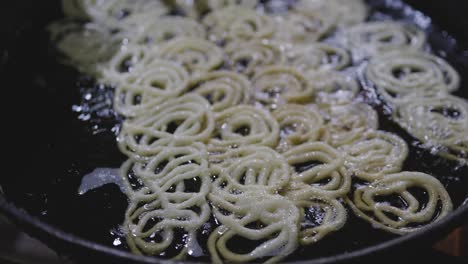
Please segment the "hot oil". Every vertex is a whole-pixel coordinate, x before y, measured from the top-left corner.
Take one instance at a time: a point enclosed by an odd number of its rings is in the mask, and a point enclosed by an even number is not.
[[[125,235],[121,228],[128,199],[121,191],[117,185],[109,184],[90,190],[81,195],[78,191],[82,178],[97,168],[118,168],[125,159],[116,146],[116,138],[123,119],[112,110],[113,88],[96,84],[91,78],[79,77],[77,73],[57,64],[49,69],[45,77],[49,84],[58,87],[77,87],[77,92],[69,92],[69,113],[65,114],[63,125],[57,126],[56,137],[43,153],[31,166],[47,175],[36,175],[45,179],[37,183],[41,186],[40,191],[27,192],[23,195],[15,194],[21,191],[23,186],[12,184],[4,188],[8,197],[42,219],[67,231],[96,242],[126,250]],[[457,209],[468,197],[468,166],[463,167],[434,155],[429,150],[419,147],[416,140],[390,120],[388,107],[381,103],[367,86],[360,94],[360,99],[374,106],[379,112],[380,129],[398,134],[407,142],[410,148],[410,153],[404,165],[404,170],[421,171],[437,177],[447,189]],[[397,236],[376,229],[366,222],[356,217],[348,210],[348,221],[341,230],[326,237],[314,245],[302,247],[288,259],[293,260],[317,258],[351,251],[375,245]],[[371,20],[379,20],[391,18],[416,23],[428,33],[432,51],[436,54],[444,57],[455,66],[462,76],[468,75],[468,61],[454,60],[461,55],[455,51],[454,39],[432,25],[430,19],[396,1],[370,1],[373,6]],[[213,218],[200,229],[199,243],[206,255],[206,243],[209,233],[218,226],[217,220]],[[273,12],[284,10],[285,5],[279,5],[278,10],[270,6],[264,8]],[[460,90],[457,95],[466,97],[466,91]],[[50,58],[55,58],[55,54],[49,54]],[[206,256],[199,260],[209,260]],[[242,247],[240,242],[235,246]]]

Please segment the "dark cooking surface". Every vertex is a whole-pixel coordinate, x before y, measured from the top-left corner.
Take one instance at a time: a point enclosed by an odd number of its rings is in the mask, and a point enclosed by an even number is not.
[[[17,230],[11,223],[8,223],[0,214],[0,232],[3,236],[0,236],[0,263],[5,264],[77,264],[77,262],[68,261],[63,258],[58,256],[55,252],[49,249],[42,243]],[[462,252],[462,247],[465,245],[460,241],[457,243],[450,238],[439,244],[438,249],[452,256],[465,256],[465,260],[468,261],[468,252]],[[437,259],[446,264],[457,264],[456,259],[448,257],[434,251],[431,256],[432,263]],[[465,230],[466,235],[460,239],[468,243],[468,229]],[[426,252],[430,252],[429,247],[423,251]],[[461,263],[463,263],[463,259],[459,259]],[[457,247],[460,252],[456,252]],[[417,260],[421,263],[422,259]]]
[[[57,64],[54,52],[43,29],[43,24],[30,22],[23,26],[23,31],[18,31],[19,40],[13,49],[1,56],[2,61],[14,58],[5,70],[12,80],[8,85],[18,93],[5,99],[13,101],[29,111],[15,113],[15,119],[8,127],[14,129],[14,136],[8,139],[20,141],[16,147],[6,149],[15,160],[14,172],[0,178],[0,184],[9,200],[45,221],[62,229],[90,240],[111,246],[115,243],[118,248],[125,248],[124,243],[118,244],[118,226],[122,223],[126,204],[126,198],[115,185],[107,185],[79,197],[77,191],[82,176],[90,172],[97,167],[118,168],[125,158],[118,150],[115,141],[119,118],[111,111],[112,91],[109,87],[97,86],[90,80],[80,76],[73,69]],[[464,167],[454,170],[455,164],[442,160],[411,144],[412,139],[383,115],[380,116],[381,129],[395,132],[404,138],[412,148],[404,169],[422,171],[436,176],[445,184],[457,208],[468,196],[468,168]],[[349,219],[344,228],[338,232],[329,236],[322,241],[293,256],[298,259],[332,255],[366,247],[389,239],[395,236],[372,228],[369,224],[349,214]],[[462,85],[458,95],[467,98],[467,89],[463,89],[468,81],[468,61],[468,53],[464,54],[456,48],[455,41],[445,33],[435,29],[431,25],[428,29],[430,43],[438,55],[447,55],[447,59],[459,72],[462,77]],[[372,17],[376,19],[381,18],[382,13],[389,14],[396,18],[403,17],[410,21],[425,22],[419,13],[412,11],[405,14],[401,8],[394,9],[378,8]],[[48,4],[54,9],[47,10],[58,16],[60,12],[57,5]],[[19,21],[26,18],[19,16],[15,18]],[[39,16],[41,12],[34,12],[35,16]],[[367,92],[362,92],[364,98]]]

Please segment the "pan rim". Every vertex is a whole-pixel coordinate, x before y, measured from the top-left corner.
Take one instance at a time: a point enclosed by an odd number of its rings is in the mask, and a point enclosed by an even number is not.
[[[6,199],[3,195],[0,195],[0,213],[2,213],[19,226],[27,225],[56,239],[59,241],[69,243],[87,250],[95,251],[102,254],[122,258],[122,260],[135,261],[139,263],[165,263],[169,264],[178,263],[204,263],[206,262],[185,261],[183,262],[158,258],[149,256],[142,256],[134,254],[128,251],[119,250],[106,245],[100,244],[73,234],[47,223],[26,211],[17,207]],[[364,257],[370,257],[380,253],[385,253],[394,248],[403,246],[411,241],[420,241],[430,236],[442,236],[448,233],[462,224],[464,219],[468,219],[468,204],[466,201],[446,217],[419,230],[413,233],[394,238],[378,244],[349,252],[345,252],[330,256],[307,260],[294,261],[294,263],[301,264],[323,264],[338,263],[355,260]],[[32,232],[26,231],[24,232],[37,238]]]

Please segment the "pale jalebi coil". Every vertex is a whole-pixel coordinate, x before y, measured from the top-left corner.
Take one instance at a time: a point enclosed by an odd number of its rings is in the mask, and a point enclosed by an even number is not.
[[[292,104],[288,104],[280,107],[273,112],[273,114],[280,127],[280,140],[276,151],[283,152],[293,147],[304,143],[317,141],[320,137],[324,127],[324,120],[318,111],[310,107]]]
[[[415,26],[398,22],[383,21],[381,22],[371,22],[359,24],[346,30],[345,42],[352,50],[354,58],[358,60],[366,57],[378,55],[384,52],[392,51],[396,51],[408,49],[415,50],[421,50],[426,43],[426,36],[423,31]]]
[[[429,175],[418,172],[401,172],[401,173],[385,175],[382,179],[373,182],[368,185],[357,188],[352,196],[352,198],[348,199],[348,203],[357,216],[373,224],[374,226],[396,234],[403,234],[413,232],[423,227],[429,223],[438,221],[449,213],[452,209],[452,205],[450,197],[442,184],[435,178]],[[414,189],[419,189],[427,195],[427,201],[423,204],[420,197],[415,193]],[[396,203],[392,197],[397,195],[400,201]]]
[[[348,53],[345,49],[327,44],[317,43],[315,44],[311,44],[296,46],[294,46],[288,50],[287,55],[288,64],[303,72],[308,75],[317,73],[319,71],[324,71],[328,72],[342,69],[350,64],[351,61]]]
[[[223,63],[223,52],[220,48],[208,41],[198,38],[178,38],[165,44],[158,52],[160,58],[176,62],[182,65],[193,75],[200,75],[215,69]]]
[[[327,106],[324,110],[325,119],[327,120],[325,129],[321,140],[327,142],[332,146],[337,147],[354,144],[363,138],[366,132],[375,131],[378,127],[378,116],[375,110],[371,107],[362,103],[354,103],[347,105],[337,105]]]
[[[151,61],[157,59],[158,55],[152,50],[147,47],[131,44],[121,46],[112,58],[112,59],[98,65],[98,76],[102,82],[116,86],[121,84],[126,77],[134,70],[139,66],[144,67],[143,65],[148,64],[144,61]]]
[[[364,22],[367,17],[368,13],[368,9],[366,5],[363,0],[299,0],[296,6],[296,10],[304,12],[323,12],[327,13],[335,19],[334,26],[346,28],[360,23]]]
[[[296,172],[291,178],[290,189],[287,195],[293,200],[304,199],[313,195],[323,195],[329,197],[339,197],[349,192],[351,184],[351,176],[346,169],[344,156],[332,147],[324,143],[314,142],[303,144],[293,148],[283,154],[287,162],[293,167]]]
[[[290,44],[307,44],[321,39],[329,32],[330,32],[334,24],[334,20],[328,13],[312,12],[305,13],[288,13],[287,15],[275,17],[276,29],[273,38],[278,41]]]
[[[314,86],[315,91],[315,95],[314,102],[318,105],[347,105],[353,103],[357,97],[359,92],[360,92],[360,88],[356,80],[352,76],[348,76],[341,73],[333,72],[320,72],[308,75],[309,82]]]
[[[370,181],[379,179],[390,173],[395,173],[401,171],[404,162],[408,155],[408,147],[405,141],[396,135],[387,132],[379,131],[372,131],[365,134],[364,138],[354,144],[344,147],[345,153],[346,166],[353,172],[356,177]]]
[[[213,231],[210,236],[208,242],[208,247],[214,263],[223,263],[224,261],[241,262],[246,262],[253,261],[257,259],[267,259],[264,263],[276,263],[295,251],[298,246],[298,235],[299,229],[297,225],[300,216],[298,208],[289,200],[279,195],[267,195],[259,193],[246,191],[234,199],[226,200],[222,190],[213,192],[208,196],[213,205],[213,210],[215,215],[222,225]],[[247,253],[236,252],[236,248],[229,247],[229,240],[239,237],[252,241],[254,245],[249,250]],[[226,212],[230,213],[225,216]]]
[[[275,25],[273,19],[268,16],[260,14],[251,9],[239,6],[229,6],[222,9],[217,10],[204,17],[203,22],[208,28],[210,36],[209,39],[213,41],[218,41],[225,42],[223,41],[241,40],[246,41],[256,39],[268,38],[272,36],[275,30]]]
[[[215,129],[209,142],[209,145],[215,149],[218,148],[236,148],[240,146],[257,145],[262,146],[275,147],[279,138],[279,126],[277,122],[268,111],[251,106],[245,105],[234,106],[221,112],[215,114]]]
[[[190,94],[177,98],[155,102],[153,106],[148,108],[144,113],[132,119],[127,119],[122,126],[118,139],[119,146],[122,152],[130,156],[148,156],[154,154],[154,149],[160,147],[161,144],[166,144],[171,143],[175,144],[198,141],[203,142],[208,142],[215,126],[213,113],[211,112],[209,102],[205,99],[197,95]]]
[[[447,158],[457,160],[463,163],[468,163],[468,103],[466,100],[452,96],[422,98],[416,95],[414,97],[410,97],[405,101],[398,105],[394,113],[394,118],[398,124],[413,136],[428,146],[442,148],[437,151],[439,154]]]
[[[135,36],[135,41],[138,43],[152,45],[160,45],[174,39],[183,37],[188,38],[205,38],[206,34],[205,28],[199,23],[195,20],[189,18],[177,17],[167,17],[167,16],[150,20],[147,24],[143,26],[141,32]]]
[[[114,102],[114,109],[121,114],[127,117],[134,117],[144,113],[155,101],[173,98],[181,94],[187,88],[189,81],[189,74],[183,67],[176,63],[170,61],[156,60],[151,63],[144,66],[130,73],[124,78],[120,82],[115,91]]]
[[[263,40],[253,40],[248,42],[240,41],[231,42],[223,49],[228,57],[228,66],[231,70],[251,76],[252,76],[261,68],[285,63],[285,55],[280,46],[273,41]]]
[[[306,77],[299,71],[292,67],[282,66],[272,66],[264,69],[256,74],[253,80],[254,98],[259,104],[270,110],[274,110],[279,106],[288,103],[308,103],[313,101],[314,92],[314,88]]]
[[[240,104],[245,104],[250,101],[251,93],[251,82],[245,77],[243,75],[228,71],[214,71],[193,79],[192,79],[187,91],[198,94],[208,100],[212,106],[212,110],[215,112],[220,112],[228,108],[236,106]]]
[[[459,88],[460,79],[458,73],[443,59],[429,54],[408,50],[400,51],[389,52],[374,58],[370,61],[365,73],[366,77],[376,89],[378,93],[386,102],[396,104],[405,99],[406,96],[416,93],[432,96],[442,93],[443,94],[454,91]]]
[[[289,182],[291,171],[289,166],[285,159],[278,153],[270,148],[259,146],[248,146],[226,151],[223,153],[214,153],[209,158],[210,163],[223,170],[229,178],[229,183],[235,188],[242,189],[246,188],[263,190],[273,194],[284,188]]]

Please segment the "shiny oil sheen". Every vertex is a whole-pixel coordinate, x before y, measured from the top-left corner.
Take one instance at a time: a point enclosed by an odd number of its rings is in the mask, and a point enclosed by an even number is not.
[[[96,242],[128,251],[119,225],[123,222],[124,214],[127,204],[126,197],[115,184],[107,184],[90,188],[80,195],[79,188],[83,177],[98,168],[118,168],[125,158],[118,150],[115,139],[123,119],[112,110],[113,88],[97,84],[91,78],[81,75],[71,68],[59,64],[56,60],[56,54],[44,31],[32,37],[36,44],[35,51],[44,51],[39,54],[33,53],[23,61],[17,61],[17,68],[23,63],[33,65],[31,77],[33,87],[42,91],[26,101],[35,107],[40,115],[28,114],[34,120],[22,119],[31,126],[24,126],[36,133],[26,133],[20,138],[34,147],[22,151],[18,158],[24,160],[16,170],[20,173],[1,178],[0,183],[8,199],[45,221],[61,228],[66,231]],[[468,167],[447,161],[432,154],[430,150],[421,148],[418,142],[391,121],[388,107],[380,102],[371,88],[364,85],[360,94],[360,99],[373,106],[379,113],[380,129],[398,134],[409,144],[410,152],[403,169],[421,171],[435,176],[444,184],[452,198],[455,208],[468,200]],[[431,19],[398,1],[376,1],[369,1],[373,9],[369,20],[379,20],[391,18],[417,24],[426,31],[433,53],[447,59],[459,72],[462,77],[462,86],[456,95],[467,98],[467,80],[463,77],[468,75],[468,53],[458,50],[457,41],[446,32],[433,25]],[[364,248],[394,238],[394,235],[375,229],[369,224],[350,213],[345,227],[316,244],[299,249],[297,253],[291,255],[287,260],[303,260],[333,255]],[[203,249],[209,234],[217,225],[216,219],[211,219],[200,231],[200,243]],[[283,11],[286,5],[271,5],[270,1],[263,1],[266,9],[272,11]],[[249,246],[245,241],[237,241],[236,247]],[[310,218],[319,217],[312,212],[308,212]],[[30,63],[30,58],[41,63]],[[210,260],[206,256],[199,260]],[[2,54],[7,57],[15,54]],[[295,1],[286,1],[291,5]],[[358,68],[363,65],[354,65]]]

